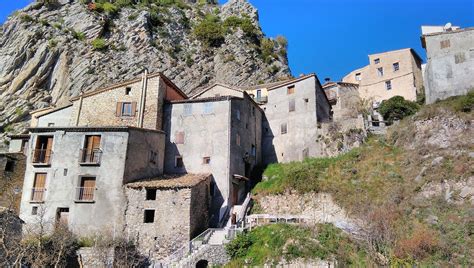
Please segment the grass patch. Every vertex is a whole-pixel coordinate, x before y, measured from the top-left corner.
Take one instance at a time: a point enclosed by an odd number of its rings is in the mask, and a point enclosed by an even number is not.
[[[101,51],[106,50],[108,46],[105,40],[106,39],[101,38],[97,38],[93,40],[92,40],[91,44],[95,51],[96,50]]]
[[[320,224],[316,228],[312,228],[283,224],[277,224],[259,227],[249,232],[240,235],[226,246],[227,253],[233,258],[228,267],[236,267],[245,264],[252,266],[260,266],[266,264],[275,265],[282,260],[290,261],[296,259],[319,259],[332,260],[337,259],[340,265],[362,264],[365,263],[359,256],[366,256],[364,252],[337,228],[329,224]]]

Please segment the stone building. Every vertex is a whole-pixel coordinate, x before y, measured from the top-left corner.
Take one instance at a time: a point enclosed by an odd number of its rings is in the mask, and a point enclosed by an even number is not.
[[[361,99],[359,95],[359,86],[358,84],[342,82],[327,82],[322,86],[325,92],[331,105],[332,111],[333,112],[332,116],[335,121],[342,119],[349,118],[353,118],[358,116],[358,107],[360,104]]]
[[[408,48],[399,50],[391,51],[369,55],[369,65],[351,72],[342,79],[342,82],[359,84],[359,93],[361,98],[373,101],[376,105],[382,101],[398,95],[403,97],[408,100],[415,101],[417,98],[417,94],[422,94],[423,80],[421,70],[422,59],[418,55],[413,49]]]
[[[128,183],[125,189],[128,202],[128,209],[126,214],[127,234],[138,246],[142,252],[147,252],[150,259],[157,260],[165,258],[182,247],[187,245],[189,241],[207,229],[209,222],[209,209],[211,204],[210,187],[212,174],[185,174],[183,175],[165,176]]]
[[[445,99],[451,96],[463,95],[474,89],[474,28],[469,28],[461,29],[458,27],[454,27],[447,25],[447,27],[431,27],[423,26],[421,39],[422,45],[426,50],[427,56],[427,63],[424,72],[424,84],[427,104],[432,103],[439,99]]]
[[[165,107],[165,132],[168,133],[167,138],[165,162],[165,172],[170,174],[193,173],[212,173],[214,179],[212,184],[213,206],[213,218],[211,222],[215,225],[223,220],[231,207],[242,201],[249,188],[250,179],[253,171],[261,165],[261,131],[263,112],[257,104],[252,100],[248,94],[241,92],[241,97],[228,96],[201,98],[191,100],[173,101]]]
[[[0,153],[0,207],[4,207],[8,208],[13,211],[17,214],[19,214],[19,208],[21,197],[21,193],[25,171],[25,162],[26,156],[22,152],[18,153]]]
[[[71,230],[77,234],[87,236],[104,232],[120,234],[124,227],[124,215],[127,203],[122,187],[124,183],[144,178],[158,176],[163,173],[163,164],[165,140],[164,133],[160,130],[150,130],[124,126],[122,127],[57,127],[35,128],[30,129],[31,136],[23,186],[20,217],[25,221],[26,225],[34,227],[41,220],[50,230],[57,223],[67,224]]]
[[[268,99],[266,103],[261,106],[264,111],[265,116],[262,129],[262,148],[264,164],[283,162],[299,161],[305,159],[303,158],[322,156],[321,146],[316,141],[320,131],[318,125],[331,120],[331,107],[328,100],[316,75],[312,74],[287,81],[268,88]]]
[[[212,85],[198,92],[198,93],[194,95],[189,99],[206,98],[212,97],[229,96],[242,97],[243,91],[244,90],[235,87],[219,83],[216,83]]]

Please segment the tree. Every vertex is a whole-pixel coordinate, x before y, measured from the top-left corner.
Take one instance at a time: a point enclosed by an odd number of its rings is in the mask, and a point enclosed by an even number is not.
[[[395,120],[400,120],[406,117],[414,114],[418,111],[420,107],[417,103],[410,101],[406,100],[401,96],[395,96],[387,100],[385,100],[379,105],[378,111],[383,117],[385,121],[391,123]]]

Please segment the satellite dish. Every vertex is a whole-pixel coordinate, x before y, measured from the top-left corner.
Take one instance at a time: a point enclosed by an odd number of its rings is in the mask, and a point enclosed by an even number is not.
[[[446,31],[451,30],[452,26],[453,25],[449,22],[444,26],[444,30]]]

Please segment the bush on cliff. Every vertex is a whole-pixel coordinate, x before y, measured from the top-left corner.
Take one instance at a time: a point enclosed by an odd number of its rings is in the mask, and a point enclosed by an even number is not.
[[[417,103],[410,101],[406,100],[401,96],[395,96],[391,98],[382,102],[380,105],[378,110],[385,120],[391,123],[395,120],[400,120],[406,117],[414,114],[418,111],[420,107]]]

